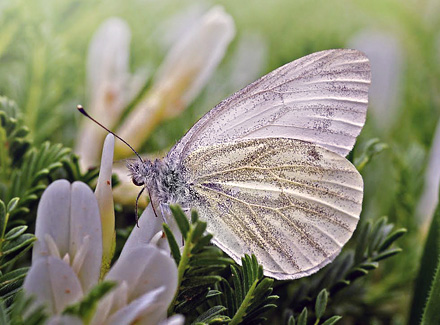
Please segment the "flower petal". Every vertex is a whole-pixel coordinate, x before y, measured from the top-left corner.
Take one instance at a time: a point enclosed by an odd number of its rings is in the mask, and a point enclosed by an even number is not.
[[[145,293],[160,287],[164,287],[164,291],[161,295],[160,302],[168,306],[173,299],[177,286],[177,267],[174,261],[168,253],[152,245],[147,245],[139,246],[132,249],[121,256],[106,276],[106,280],[112,280],[120,283],[124,281],[128,284],[128,297],[129,301],[133,301],[141,296]]]
[[[83,324],[82,320],[78,318],[73,316],[68,316],[64,315],[62,316],[56,316],[52,317],[48,320],[47,325],[83,325]]]
[[[61,260],[54,257],[50,256],[40,258],[33,262],[32,266],[29,271],[23,285],[25,292],[30,295],[36,295],[36,304],[46,304],[50,314],[60,314],[66,306],[79,301],[83,295],[83,292],[78,278],[70,266]]]
[[[187,83],[182,94],[182,98],[184,105],[188,105],[197,95],[205,84],[223,57],[228,46],[235,34],[235,28],[233,20],[231,16],[227,14],[221,6],[215,6],[204,15],[200,20],[170,51],[160,68],[156,78],[156,83],[159,88],[173,84],[177,85],[183,82]]]
[[[183,325],[185,320],[184,316],[179,314],[175,315],[174,315],[166,320],[161,322],[160,325]]]
[[[42,257],[49,256],[54,250],[47,243],[56,243],[60,257],[70,256],[70,260],[82,261],[81,265],[76,265],[79,270],[78,275],[85,291],[97,283],[99,278],[102,254],[102,236],[98,205],[94,194],[86,184],[79,182],[71,184],[65,180],[58,180],[49,185],[43,194],[38,207],[35,234],[38,239],[33,249],[32,263]],[[79,253],[86,256],[75,256]],[[54,240],[45,240],[50,237]]]
[[[102,236],[101,223],[98,205],[96,198],[90,188],[85,184],[81,182],[76,182],[72,183],[71,202],[70,239],[70,254],[73,258],[85,242],[85,238],[89,236],[88,243],[88,247],[83,265],[79,271],[78,276],[83,286],[84,290],[88,290],[98,282],[100,274],[102,254]]]
[[[174,117],[190,104],[203,88],[224,55],[227,47],[235,34],[234,20],[218,5],[204,15],[186,35],[180,39],[170,51],[159,69],[152,87],[145,97],[129,115],[123,124],[118,130],[119,135],[127,141],[134,147],[139,147],[159,122],[164,119]],[[122,144],[116,143],[115,153],[117,158],[130,156],[131,149]]]
[[[90,44],[87,65],[87,77],[89,93],[89,109],[93,116],[99,116],[100,122],[110,128],[118,121],[123,109],[133,96],[133,92],[130,88],[134,86],[129,70],[129,48],[131,37],[131,33],[127,24],[124,20],[117,18],[110,18],[103,23],[95,34]],[[84,169],[97,164],[102,145],[106,132],[85,118],[78,135],[75,151],[80,157],[80,161],[81,165]]]
[[[440,121],[439,119],[432,142],[431,150],[429,156],[429,160],[426,168],[424,189],[417,207],[417,215],[420,221],[426,225],[430,223],[439,200],[440,171]]]
[[[134,227],[121,252],[121,256],[127,253],[133,249],[139,246],[143,246],[146,244],[150,243],[151,240],[158,232],[162,230],[162,226],[163,222],[162,218],[155,215],[153,210],[151,204],[149,204],[142,214],[139,220],[138,225],[140,227]]]
[[[45,239],[46,235],[50,235],[57,247],[61,257],[69,252],[70,225],[71,193],[71,186],[69,182],[65,180],[57,180],[49,185],[42,195],[38,206],[35,233],[37,240],[33,247],[32,262],[34,263],[39,258],[50,255],[50,249]]]
[[[109,318],[106,324],[117,325],[128,325],[134,323],[135,319],[139,323],[145,325],[154,325],[158,324],[160,320],[165,319],[168,305],[166,305],[160,301],[160,297],[164,289],[165,288],[161,287],[144,294],[125,307],[119,310]]]
[[[399,37],[390,33],[382,31],[364,30],[355,35],[349,42],[348,47],[357,49],[365,53],[370,61],[372,80],[369,92],[369,116],[372,116],[378,126],[378,131],[387,131],[391,129],[399,114],[398,110],[403,99],[403,88],[404,58],[403,54],[405,52],[399,41]]]
[[[105,296],[99,303],[93,318],[91,324],[94,325],[106,324],[108,318],[111,313],[114,313],[118,310],[123,308],[128,305],[128,288],[126,282],[122,282],[112,291]]]
[[[103,264],[104,272],[108,269],[114,252],[115,240],[115,221],[114,206],[111,181],[112,177],[113,154],[114,150],[114,137],[112,134],[108,134],[104,142],[102,154],[100,171],[95,191],[95,195],[97,199],[100,213],[102,229],[103,257]]]

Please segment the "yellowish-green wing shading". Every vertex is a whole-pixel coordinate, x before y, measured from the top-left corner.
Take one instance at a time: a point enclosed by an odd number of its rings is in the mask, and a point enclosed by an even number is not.
[[[191,206],[198,210],[201,217],[208,222],[208,231],[213,232],[216,244],[237,261],[245,254],[255,254],[265,270],[265,274],[280,279],[295,279],[315,272],[333,260],[355,230],[361,210],[363,193],[363,182],[359,173],[348,160],[329,150],[311,143],[291,139],[273,138],[245,140],[200,148],[189,155],[182,162],[193,192]]]

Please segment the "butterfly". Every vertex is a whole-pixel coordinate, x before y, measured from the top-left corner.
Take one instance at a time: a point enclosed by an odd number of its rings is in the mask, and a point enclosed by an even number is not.
[[[180,204],[184,210],[196,209],[201,219],[207,222],[207,230],[214,235],[214,243],[239,263],[243,254],[254,254],[263,266],[265,275],[280,279],[296,279],[316,272],[334,259],[355,230],[361,212],[363,195],[363,180],[358,171],[345,157],[351,150],[365,122],[368,103],[368,93],[371,77],[369,60],[362,52],[349,49],[336,49],[314,53],[289,63],[264,76],[221,102],[198,121],[175,145],[164,159],[154,161],[142,160],[129,162],[128,166],[134,183],[148,190],[154,210],[167,213],[168,204]]]

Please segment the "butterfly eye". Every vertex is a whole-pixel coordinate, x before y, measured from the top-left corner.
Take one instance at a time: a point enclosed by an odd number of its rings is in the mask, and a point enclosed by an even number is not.
[[[143,182],[139,181],[134,177],[132,177],[132,181],[134,185],[139,186],[143,186],[144,184]]]

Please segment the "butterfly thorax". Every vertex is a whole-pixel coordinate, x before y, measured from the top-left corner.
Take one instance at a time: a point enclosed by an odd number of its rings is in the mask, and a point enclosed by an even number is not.
[[[151,199],[156,207],[162,204],[171,204],[176,203],[182,205],[187,205],[188,203],[189,190],[188,185],[184,178],[182,170],[172,166],[163,160],[157,159],[153,162],[148,160],[142,162],[138,161],[131,161],[126,164],[130,172],[134,184],[140,186],[145,186],[149,193]],[[181,207],[186,208],[186,206]]]

